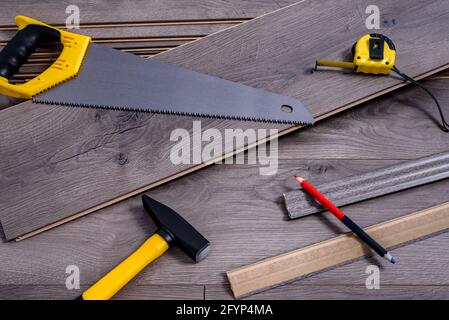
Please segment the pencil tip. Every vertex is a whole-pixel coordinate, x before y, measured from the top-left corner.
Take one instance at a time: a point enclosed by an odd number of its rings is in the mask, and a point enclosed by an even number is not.
[[[304,179],[297,175],[294,175],[294,179],[295,179],[300,182],[302,182]]]
[[[388,251],[384,256],[385,259],[389,261],[393,264],[396,264],[397,261],[396,260]]]

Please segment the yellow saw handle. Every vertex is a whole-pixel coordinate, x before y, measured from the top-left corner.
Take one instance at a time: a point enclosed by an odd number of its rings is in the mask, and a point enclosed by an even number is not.
[[[15,21],[19,30],[3,49],[0,53],[0,94],[6,95],[19,98],[30,99],[35,95],[77,75],[91,40],[89,36],[81,35],[61,30],[50,26],[37,20],[23,16],[16,16]],[[57,60],[39,75],[25,83],[21,84],[10,84],[9,80],[29,58],[40,42],[59,42],[63,45],[63,49]]]
[[[147,240],[133,253],[129,257],[123,261],[111,271],[82,294],[82,300],[108,300],[113,296],[142,270],[149,264],[160,256],[169,248],[169,244],[163,237],[158,234],[155,234]]]

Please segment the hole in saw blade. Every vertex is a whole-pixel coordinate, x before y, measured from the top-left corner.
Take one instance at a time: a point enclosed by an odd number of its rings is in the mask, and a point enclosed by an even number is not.
[[[292,113],[293,111],[293,107],[292,107],[288,105],[282,105],[281,107],[281,111],[285,112],[286,113]]]

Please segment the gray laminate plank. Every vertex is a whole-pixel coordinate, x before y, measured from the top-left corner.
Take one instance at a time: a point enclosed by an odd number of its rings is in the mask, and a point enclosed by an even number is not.
[[[302,285],[298,283],[293,283],[262,292],[243,299],[241,300],[266,300],[283,300],[287,299],[298,300],[445,300],[449,299],[449,286],[411,286],[381,285],[379,289],[367,289],[363,284],[358,286],[350,285],[322,285],[314,286]],[[209,285],[206,288],[206,299],[234,300],[232,294],[227,286]]]
[[[358,286],[332,285],[301,285],[294,283],[256,294],[243,300],[261,299],[278,300],[288,299],[301,300],[330,299],[357,300],[361,299],[366,300],[399,300],[403,299],[412,300],[449,300],[449,286],[445,285],[418,286],[396,285],[385,285],[378,289],[367,289],[362,285]],[[131,288],[126,287],[112,299],[117,300],[131,299],[136,300],[156,300],[179,299],[188,300],[192,299],[203,300],[203,286],[196,286],[192,285],[184,286],[163,285],[159,286],[146,286],[135,286]],[[80,290],[68,290],[63,286],[46,286],[24,285],[20,286],[9,285],[0,287],[0,300],[70,300],[75,298],[87,287],[83,286]],[[226,285],[206,285],[206,299],[235,300]]]
[[[54,0],[36,3],[36,1],[31,0],[19,1],[8,0],[2,2],[3,9],[0,15],[1,24],[13,24],[13,17],[17,15],[26,15],[44,20],[54,24],[64,24],[67,16],[66,7],[70,5],[77,5],[80,10],[81,23],[86,22],[141,21],[164,20],[209,19],[254,17],[280,8],[296,2],[295,0],[272,1],[268,0],[251,0],[247,1],[233,0],[201,0],[197,1],[161,0],[136,0],[131,2],[124,0],[104,0],[100,1],[94,0],[66,0],[62,1]]]
[[[338,207],[381,196],[395,192],[449,178],[449,152],[443,152],[421,158],[406,161],[390,166],[345,178],[327,182],[316,187],[337,207]],[[320,212],[326,211],[326,208],[317,201],[304,190],[301,188],[283,194],[285,204],[289,218],[293,219]]]
[[[14,98],[1,95],[0,96],[0,110],[5,109],[9,107],[20,103],[25,101],[22,99]]]
[[[177,180],[155,189],[148,194],[174,208],[212,242],[210,257],[196,265],[177,248],[171,250],[143,271],[135,281],[139,284],[219,284],[225,282],[225,271],[327,239],[346,231],[344,227],[329,214],[320,214],[293,221],[287,220],[280,195],[284,190],[297,187],[290,177],[300,169],[305,176],[315,180],[352,174],[356,172],[386,165],[394,161],[363,161],[347,160],[297,161],[283,161],[278,175],[269,177],[258,176],[257,167],[239,166],[214,166]],[[103,275],[139,246],[155,229],[154,224],[143,210],[139,198],[136,197],[24,241],[0,244],[0,274],[0,284],[64,284],[66,266],[74,264],[80,267],[82,284],[90,284]],[[442,269],[449,261],[449,252],[446,245],[449,234],[444,234],[394,251],[400,262],[396,267],[385,266],[385,278],[388,284],[408,284],[413,283],[423,285],[448,284],[448,279]],[[359,224],[365,226],[384,221],[449,200],[447,194],[449,181],[445,180],[425,187],[421,187],[383,197],[381,201],[372,200],[345,207],[345,212]],[[357,262],[351,272],[340,272],[331,277],[316,276],[302,281],[310,281],[314,284],[343,283],[360,283],[366,264],[383,263],[379,258]],[[426,252],[425,259],[421,261],[422,250]]]
[[[191,128],[191,118],[155,115],[131,115],[126,113],[31,105],[26,103],[0,112],[2,121],[0,149],[5,156],[1,164],[1,188],[8,191],[1,193],[2,224],[9,239],[69,216],[120,197],[129,197],[133,190],[150,187],[152,183],[195,167],[194,165],[173,165],[169,160],[170,149],[174,143],[169,142],[170,132],[176,128]],[[359,75],[323,72],[309,73],[317,54],[327,58],[336,58],[346,53],[356,36],[366,32],[363,13],[368,2],[344,1],[328,1],[326,6],[313,1],[306,1],[156,56],[161,60],[173,62],[200,71],[300,98],[316,116],[323,116],[331,111],[400,83],[393,78],[366,76],[362,82]],[[412,77],[447,63],[445,52],[449,52],[445,34],[438,32],[448,21],[442,13],[449,11],[449,4],[443,0],[424,4],[420,1],[393,4],[386,0],[379,3],[388,16],[400,15],[414,24],[384,25],[381,31],[394,36],[401,51],[401,68],[410,71]],[[203,128],[268,128],[287,129],[287,126],[208,119],[202,121]],[[419,46],[407,37],[399,36],[405,32],[419,41]],[[422,61],[419,56],[431,57]],[[16,217],[19,211],[23,218]],[[224,153],[234,149],[229,147]]]
[[[344,116],[325,119],[313,127],[291,133],[280,140],[279,147],[279,159],[413,159],[449,150],[448,134],[438,128],[439,118],[436,107],[430,97],[420,89],[412,86],[393,92],[369,102],[359,107],[343,112]],[[426,87],[434,93],[440,102],[447,118],[449,114],[449,95],[446,88],[449,82],[449,78],[443,80],[423,81]]]
[[[139,286],[130,284],[115,295],[112,300],[171,300],[175,299],[190,300],[202,300],[204,297],[204,286],[187,285],[189,286],[166,285],[150,286],[152,285]],[[81,288],[68,290],[64,283],[58,286],[54,285],[0,285],[0,300],[71,300],[77,298],[81,293],[89,287],[85,285],[79,287]]]

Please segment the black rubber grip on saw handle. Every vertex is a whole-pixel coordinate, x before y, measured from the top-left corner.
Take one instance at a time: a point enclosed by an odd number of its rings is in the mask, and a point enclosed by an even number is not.
[[[7,79],[10,79],[28,59],[30,55],[34,52],[39,43],[52,42],[60,42],[60,31],[44,26],[31,24],[20,30],[16,34],[7,44],[0,53],[0,76]]]

